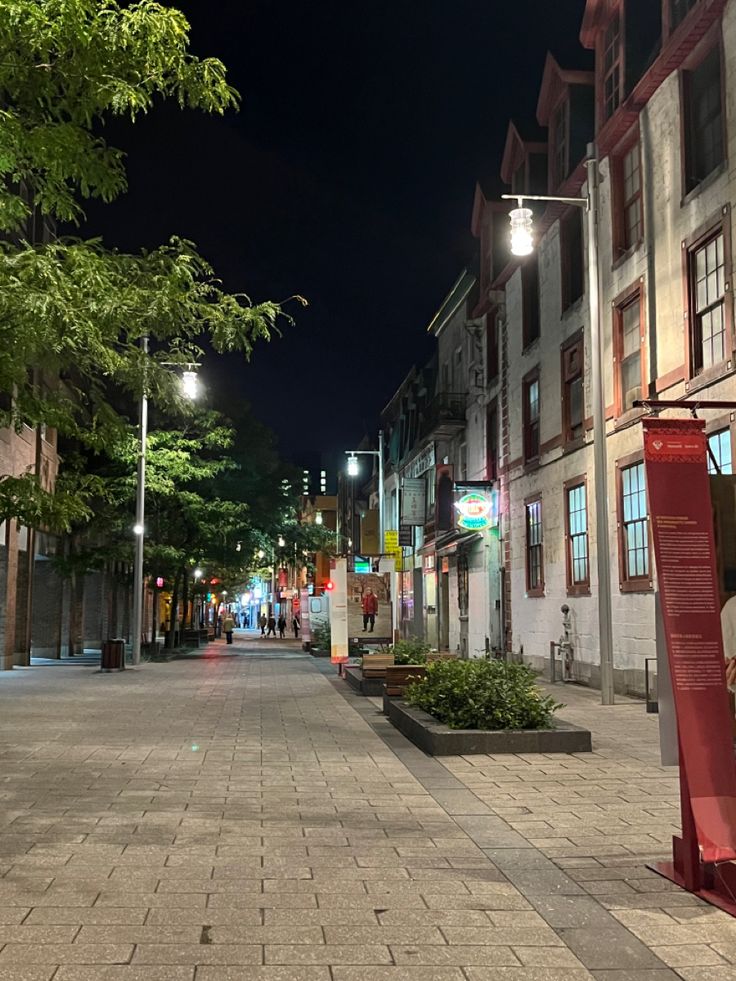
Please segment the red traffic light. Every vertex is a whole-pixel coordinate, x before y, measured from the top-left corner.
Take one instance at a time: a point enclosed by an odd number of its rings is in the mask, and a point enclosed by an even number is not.
[[[334,583],[331,581],[327,581],[324,585],[324,589],[327,591],[331,591],[334,590]]]

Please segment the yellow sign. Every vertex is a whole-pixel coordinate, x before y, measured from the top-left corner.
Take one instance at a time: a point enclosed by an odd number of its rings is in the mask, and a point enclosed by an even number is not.
[[[384,532],[384,554],[393,555],[402,555],[402,550],[399,544],[399,534],[398,530],[388,530]]]

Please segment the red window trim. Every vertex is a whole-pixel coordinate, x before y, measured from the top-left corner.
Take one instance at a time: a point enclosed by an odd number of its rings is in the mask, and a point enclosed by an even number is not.
[[[623,401],[624,397],[622,386],[621,368],[623,341],[623,310],[633,303],[638,295],[639,299],[640,327],[640,360],[642,397],[648,395],[646,357],[646,315],[644,278],[640,277],[637,281],[621,293],[612,301],[613,317],[613,359],[614,391],[614,417],[616,424],[625,423],[641,413],[641,409],[629,409],[624,411]]]
[[[541,391],[539,391],[540,369],[538,365],[522,378],[522,455],[524,464],[535,463],[539,460],[541,452]],[[538,384],[538,407],[536,423],[537,431],[537,454],[529,454],[530,433],[533,424],[529,416],[529,401],[528,394],[530,386],[535,380]]]
[[[525,573],[526,597],[531,598],[543,597],[545,593],[544,559],[543,508],[541,492],[524,499],[524,537]],[[528,529],[529,507],[534,504],[539,504],[541,540],[539,545],[540,553],[540,584],[536,587],[530,587],[530,574]]]
[[[590,545],[589,506],[588,497],[587,474],[583,474],[563,482],[563,501],[565,525],[566,586],[567,596],[575,596],[590,595],[590,568],[591,562]],[[570,532],[569,511],[569,491],[583,485],[585,493],[586,527],[587,549],[587,577],[583,582],[573,583],[572,540]]]
[[[727,116],[728,108],[725,75],[726,56],[720,18],[711,27],[682,65],[679,74],[679,110],[681,189],[681,203],[686,203],[710,185],[711,181],[722,173],[728,162],[728,147]],[[719,47],[721,100],[721,114],[723,157],[722,163],[692,187],[688,187],[687,165],[688,161],[688,75],[698,68],[715,47]]]
[[[597,97],[596,101],[599,124],[595,129],[599,130],[613,118],[621,107],[624,101],[625,51],[625,33],[626,29],[625,12],[625,4],[620,0],[613,0],[607,19],[598,34],[598,39],[596,55],[596,77]],[[607,76],[604,70],[605,56],[605,38],[609,27],[615,17],[619,18],[618,56],[616,60],[619,71],[617,105],[610,114],[606,116],[605,84]]]
[[[585,381],[584,358],[584,332],[582,328],[561,344],[561,394],[562,416],[562,445],[568,448],[572,445],[582,445],[584,440],[585,422]],[[580,375],[583,381],[583,431],[579,437],[571,436],[570,417],[570,409],[568,395],[568,380],[566,374],[565,358],[570,349],[580,346]]]
[[[690,236],[682,241],[683,294],[685,333],[685,391],[705,385],[733,370],[735,348],[731,238],[730,205],[726,204],[720,210],[718,214],[702,225]],[[718,234],[723,234],[725,275],[724,290],[724,310],[726,330],[726,358],[721,362],[702,371],[696,371],[694,353],[695,329],[693,267],[693,258],[696,252]]]
[[[649,575],[640,577],[627,577],[623,517],[623,488],[622,471],[632,466],[643,462],[643,450],[638,450],[616,460],[616,506],[619,572],[619,585],[620,591],[625,593],[642,592],[651,592],[653,588],[653,578],[652,573],[653,555],[650,517],[647,510],[647,531]]]
[[[613,265],[637,249],[643,240],[644,234],[643,179],[641,143],[637,125],[637,130],[612,156],[613,227]],[[625,210],[628,203],[624,198],[624,185],[623,166],[624,158],[638,145],[639,169],[639,191],[638,195],[639,211],[639,225],[640,231],[638,239],[630,244],[626,244],[626,227]]]
[[[585,296],[585,260],[584,256],[585,238],[582,225],[583,219],[582,208],[574,206],[561,215],[559,223],[560,259],[561,313],[565,314],[571,307]],[[581,279],[582,291],[579,296],[572,298],[570,294],[570,275],[571,271],[569,242],[567,238],[569,227],[574,220],[579,222],[580,241]]]
[[[569,87],[566,87],[563,96],[557,102],[550,113],[549,119],[548,166],[548,178],[550,193],[557,191],[566,180],[570,170],[570,142],[571,112]],[[558,113],[566,105],[567,109],[565,114],[564,163],[564,175],[557,172],[556,146]]]

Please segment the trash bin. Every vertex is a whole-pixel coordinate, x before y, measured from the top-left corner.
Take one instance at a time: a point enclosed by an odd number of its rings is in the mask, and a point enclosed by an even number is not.
[[[123,670],[125,667],[125,643],[123,639],[111,639],[103,643],[101,658],[101,670],[105,671],[118,670]]]

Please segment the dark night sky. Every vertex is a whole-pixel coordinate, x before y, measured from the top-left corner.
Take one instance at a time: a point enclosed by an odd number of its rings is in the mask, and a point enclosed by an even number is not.
[[[178,0],[191,22],[194,53],[222,57],[243,100],[240,113],[211,118],[165,106],[133,126],[117,123],[107,128],[108,139],[128,151],[130,193],[112,205],[91,208],[87,233],[103,233],[107,244],[129,249],[157,244],[175,232],[195,241],[231,290],[246,291],[254,300],[302,294],[311,301],[308,310],[294,309],[298,324],[257,352],[250,366],[233,355],[217,366],[211,358],[203,373],[218,396],[251,401],[259,417],[277,431],[283,452],[299,463],[308,451],[345,449],[376,428],[377,415],[414,362],[421,364],[432,354],[425,327],[474,249],[469,227],[475,179],[497,174],[509,117],[533,120],[546,50],[552,50],[565,68],[589,64],[577,40],[585,0],[375,0],[371,3],[291,0]]]

